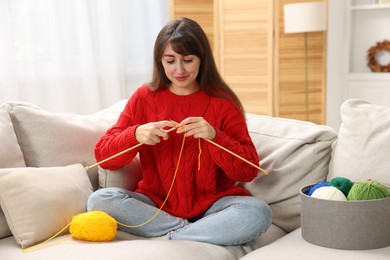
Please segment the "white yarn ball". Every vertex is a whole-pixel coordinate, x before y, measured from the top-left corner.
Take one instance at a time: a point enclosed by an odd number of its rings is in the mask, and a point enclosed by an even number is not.
[[[342,193],[342,191],[332,186],[325,186],[317,189],[312,193],[311,197],[315,197],[315,198],[331,200],[342,201],[347,201],[347,200],[346,196]]]

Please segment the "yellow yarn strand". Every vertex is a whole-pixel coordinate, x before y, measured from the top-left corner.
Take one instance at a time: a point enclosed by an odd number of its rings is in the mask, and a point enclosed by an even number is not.
[[[198,139],[199,152],[198,155],[198,171],[200,171],[201,161],[200,163],[201,158],[201,154],[202,152],[200,139]]]
[[[143,145],[143,143],[140,143],[136,145],[126,149],[105,159],[100,161],[96,163],[85,167],[85,170],[88,171],[90,169],[99,165],[116,157],[123,154],[128,152],[134,149]],[[177,128],[173,127],[168,130],[165,131],[168,133],[176,129]]]
[[[67,225],[53,236],[40,243],[24,249],[22,249],[22,252],[31,252],[57,245],[66,241],[73,237],[77,239],[92,241],[109,241],[113,240],[116,234],[117,226],[118,224],[128,228],[137,228],[145,225],[152,221],[160,212],[166,203],[169,197],[175,182],[185,144],[186,135],[184,132],[184,135],[177,163],[172,181],[166,197],[162,204],[154,215],[149,219],[143,223],[136,225],[128,225],[118,222],[105,212],[97,211],[88,212],[77,215],[72,218],[72,222]],[[268,176],[268,171],[263,169],[242,157],[236,154],[224,147],[208,139],[203,139],[247,163],[261,171]],[[85,167],[86,171],[118,156],[136,148],[144,144],[140,143],[136,145],[107,158],[92,165]],[[65,231],[65,230],[70,227],[70,234],[68,237],[54,243],[46,244]],[[200,138],[198,141],[199,148],[198,161],[198,172],[200,169],[200,161],[202,152]],[[166,131],[170,132],[177,128],[172,128]]]
[[[80,240],[99,242],[112,241],[115,237],[118,224],[119,225],[129,228],[137,228],[145,225],[153,220],[160,212],[166,203],[169,197],[175,182],[185,144],[186,134],[184,134],[178,160],[172,181],[166,197],[162,204],[155,214],[149,219],[143,223],[136,225],[127,225],[119,222],[106,213],[101,211],[95,211],[78,214],[72,218],[72,221],[56,234],[42,242],[36,245],[23,249],[22,252],[31,252],[57,245],[66,241],[73,237]],[[70,236],[64,239],[50,244],[46,244],[63,232],[63,231],[69,227]]]
[[[128,225],[121,223],[118,222],[119,225],[130,228],[137,228],[145,225],[154,219],[160,212],[164,206],[167,201],[169,197],[176,179],[177,174],[179,167],[185,142],[186,134],[184,134],[184,135],[178,160],[174,174],[171,184],[166,197],[162,204],[156,213],[149,219],[143,223],[136,225]]]
[[[68,240],[73,236],[70,236],[64,239],[48,245],[45,244],[47,243],[56,237],[60,234],[72,224],[70,223],[67,225],[53,236],[40,243],[24,249],[22,249],[22,252],[32,252],[52,246],[59,244]]]

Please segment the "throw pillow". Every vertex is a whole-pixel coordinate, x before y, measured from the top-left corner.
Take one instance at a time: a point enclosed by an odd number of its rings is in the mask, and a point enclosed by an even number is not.
[[[344,102],[341,107],[341,115],[342,123],[339,130],[338,138],[330,164],[328,180],[338,177],[345,177],[354,182],[370,178],[390,187],[390,165],[388,161],[390,152],[390,144],[388,140],[390,140],[390,107],[375,105],[362,100],[350,99]]]
[[[63,167],[54,167],[32,168],[32,167],[0,169],[0,204],[4,211],[9,226],[16,241],[23,249],[43,241],[54,235],[71,222],[73,216],[86,211],[87,200],[92,192],[92,187],[84,168],[80,163]]]
[[[83,163],[84,167],[94,164],[96,161],[93,153],[94,147],[99,138],[104,134],[106,130],[114,124],[127,101],[122,100],[108,108],[91,115],[79,115],[68,113],[53,113],[39,108],[32,104],[23,102],[8,103],[8,110],[14,125],[15,130],[19,143],[23,144],[22,148],[27,167],[39,167],[62,166],[78,163]],[[98,175],[97,166],[87,171],[94,189],[98,187]]]
[[[24,167],[25,165],[23,155],[17,140],[11,120],[8,114],[5,110],[0,107],[0,138],[1,142],[0,157],[0,168],[15,167]],[[5,220],[4,214],[0,207],[0,239],[7,236],[10,236],[11,234],[10,230]]]
[[[11,232],[6,221],[5,216],[3,212],[0,207],[0,239],[9,236],[13,234]]]
[[[300,226],[300,201],[299,192],[301,188],[325,180],[328,172],[328,167],[332,149],[332,144],[338,135],[332,128],[322,125],[297,120],[280,118],[259,115],[247,114],[247,121],[249,132],[258,152],[261,167],[269,171],[269,176],[259,172],[259,176],[252,182],[241,184],[246,188],[255,196],[267,202],[273,210],[273,223],[288,232],[292,231]]]
[[[0,168],[15,167],[22,167],[26,166],[24,160],[23,155],[17,140],[11,120],[7,112],[0,107],[0,138],[1,142],[0,157]]]

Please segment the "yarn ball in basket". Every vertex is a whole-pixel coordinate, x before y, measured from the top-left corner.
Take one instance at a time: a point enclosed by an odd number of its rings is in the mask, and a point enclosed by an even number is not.
[[[99,211],[92,211],[90,212],[82,213],[73,217],[70,227],[70,232],[74,238],[81,240],[91,241],[98,242],[105,242],[113,240],[115,238],[117,229],[117,221],[105,212]]]
[[[349,192],[353,185],[352,181],[347,178],[343,177],[336,177],[329,181],[329,186],[332,186],[342,191],[345,196],[347,197]]]
[[[308,194],[310,196],[312,196],[313,192],[317,189],[321,187],[328,186],[329,186],[329,182],[325,181],[324,182],[320,182],[316,184],[309,189]]]
[[[311,196],[312,197],[320,199],[332,200],[339,201],[346,201],[347,199],[345,195],[338,189],[332,186],[324,186],[315,190]]]
[[[382,184],[376,181],[370,180],[363,180],[355,183],[352,187],[348,195],[348,200],[369,200],[380,199],[385,198],[390,196],[390,192],[389,188],[388,188]]]

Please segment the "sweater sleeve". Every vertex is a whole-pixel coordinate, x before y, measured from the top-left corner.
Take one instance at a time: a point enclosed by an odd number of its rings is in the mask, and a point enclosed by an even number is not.
[[[223,147],[240,156],[258,166],[259,164],[259,158],[255,147],[250,137],[244,115],[239,110],[231,106],[226,110],[221,112],[220,116],[223,120],[220,129],[216,129],[216,135],[213,141]],[[208,148],[213,159],[216,163],[225,173],[230,179],[236,182],[248,182],[254,179],[258,174],[258,169],[229,153],[211,143],[208,143]]]
[[[134,121],[133,110],[134,112],[139,101],[139,93],[137,90],[129,100],[119,117],[116,123],[110,128],[106,132],[98,141],[95,147],[94,151],[97,162],[101,161],[114,155],[140,143],[135,139],[135,131],[139,124],[135,124]],[[100,164],[101,167],[105,169],[114,170],[121,168],[128,164],[136,155],[141,147],[138,147]]]

